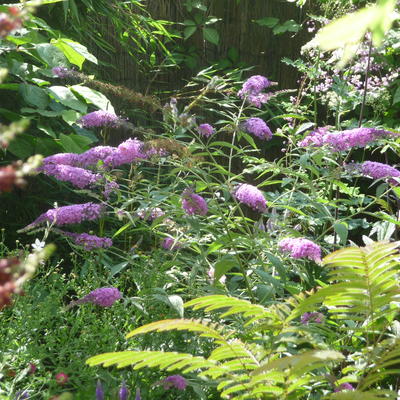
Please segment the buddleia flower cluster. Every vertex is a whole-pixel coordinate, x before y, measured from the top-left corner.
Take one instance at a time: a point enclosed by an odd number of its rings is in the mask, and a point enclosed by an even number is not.
[[[321,147],[325,145],[334,151],[345,151],[357,147],[363,147],[381,138],[393,136],[394,133],[386,130],[374,128],[366,128],[362,127],[343,131],[329,132],[329,130],[326,126],[325,128],[319,128],[308,135],[301,141],[299,143],[299,147]]]
[[[321,250],[320,246],[309,240],[304,238],[285,238],[278,243],[278,248],[282,251],[288,252],[292,257],[298,259],[303,258],[307,258],[316,262],[319,263],[321,262]]]
[[[263,90],[272,85],[272,81],[271,83],[266,77],[259,75],[252,76],[246,81],[244,83],[241,90],[239,90],[238,95],[241,99],[245,99],[251,104],[258,108],[263,104],[267,102],[272,95],[269,93],[262,93]]]

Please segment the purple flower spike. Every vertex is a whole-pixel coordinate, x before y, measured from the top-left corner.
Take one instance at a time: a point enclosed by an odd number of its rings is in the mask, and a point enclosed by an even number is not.
[[[147,154],[143,150],[143,142],[139,140],[135,139],[128,139],[119,145],[116,149],[117,150],[104,160],[105,164],[114,167],[146,159],[148,158]]]
[[[239,202],[247,205],[257,211],[262,212],[266,211],[267,207],[266,206],[266,201],[261,191],[256,187],[252,185],[246,184],[240,184],[234,191],[233,195]]]
[[[96,400],[104,400],[104,391],[100,380],[97,381],[97,382],[95,394],[96,394]]]
[[[334,151],[344,151],[349,150],[355,147],[364,147],[370,143],[375,141],[380,138],[386,136],[393,136],[393,132],[375,128],[361,128],[363,127],[337,132],[328,132],[326,128],[320,128],[312,132],[299,143],[299,147],[309,147],[307,146],[319,147],[326,145]]]
[[[400,171],[393,167],[389,165],[377,162],[367,161],[361,165],[361,171],[363,175],[369,176],[374,179],[389,178],[400,178]],[[398,182],[394,179],[389,179],[389,182],[395,185],[398,185]]]
[[[96,146],[79,155],[78,156],[78,162],[82,167],[86,167],[96,165],[100,161],[105,161],[105,159],[113,154],[117,151],[117,147],[105,146]]]
[[[243,125],[245,131],[252,134],[257,137],[263,140],[270,140],[272,137],[272,133],[270,129],[267,125],[262,119],[255,117],[254,118],[250,118],[245,121]]]
[[[321,262],[321,249],[318,245],[307,239],[303,238],[287,238],[280,241],[278,245],[281,251],[285,251],[289,252],[292,257],[297,259],[302,258],[307,258],[316,262]]]
[[[355,390],[353,386],[349,383],[345,382],[347,383],[344,383],[334,389],[334,392],[337,392],[349,390]]]
[[[271,86],[271,82],[265,77],[260,75],[256,75],[252,76],[246,81],[244,83],[241,90],[238,92],[238,96],[243,99],[246,95],[253,94],[255,95],[260,93],[266,88],[270,86]]]
[[[173,376],[169,376],[162,381],[163,387],[167,390],[174,387],[179,390],[185,390],[187,383],[186,379],[180,375],[171,375]]]
[[[272,95],[269,93],[261,93],[265,88],[270,87],[272,83],[265,77],[260,75],[256,75],[249,78],[243,85],[242,89],[238,92],[238,96],[242,99],[246,98],[247,101],[256,107],[260,108],[262,104],[267,103],[269,99]]]
[[[43,165],[44,167],[50,164],[58,164],[74,166],[78,166],[79,162],[79,155],[74,153],[60,153],[49,156],[43,159]]]
[[[129,391],[126,385],[125,381],[123,381],[120,389],[119,390],[119,400],[127,400],[129,396]],[[140,396],[139,394],[139,398],[140,400]]]
[[[52,176],[61,181],[70,182],[76,187],[81,189],[92,185],[101,179],[101,174],[94,174],[86,169],[75,167],[69,165],[65,165],[47,164],[42,167],[42,171],[47,175]]]
[[[197,128],[199,134],[205,137],[210,137],[215,131],[213,127],[209,124],[205,123],[198,126],[198,130]]]
[[[195,194],[192,189],[187,189],[183,192],[182,199],[182,207],[188,215],[200,215],[204,216],[208,213],[208,208],[207,203],[204,198],[199,195]]]
[[[25,226],[24,230],[30,229],[42,223],[48,222],[53,223],[58,226],[62,226],[62,225],[79,223],[86,220],[94,220],[100,217],[103,207],[101,204],[90,203],[78,204],[51,209],[44,213],[39,216],[36,220],[26,227]]]
[[[87,295],[73,303],[75,304],[90,303],[98,305],[102,307],[110,307],[118,300],[122,298],[121,292],[117,288],[111,287],[105,287],[99,288],[94,290]]]
[[[85,233],[78,234],[69,232],[63,232],[64,235],[71,238],[76,245],[81,246],[88,251],[99,248],[107,248],[113,245],[112,239],[104,237],[99,237],[95,235],[92,235]]]
[[[81,117],[79,121],[84,128],[102,127],[109,126],[114,126],[118,123],[119,119],[117,115],[113,113],[108,111],[99,110],[87,114]]]

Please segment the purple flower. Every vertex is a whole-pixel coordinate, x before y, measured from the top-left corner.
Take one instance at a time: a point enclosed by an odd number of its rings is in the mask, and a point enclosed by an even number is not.
[[[116,151],[106,158],[104,161],[106,165],[111,165],[112,167],[116,167],[124,164],[128,164],[137,161],[147,159],[148,157],[143,149],[143,145],[144,143],[136,139],[128,139],[117,147]]]
[[[246,95],[256,95],[258,94],[266,88],[270,86],[271,86],[271,82],[265,77],[260,75],[254,75],[244,82],[242,89],[238,92],[238,96],[243,99]]]
[[[137,214],[141,219],[145,220],[150,222],[165,215],[165,213],[161,208],[157,207],[153,208],[146,208],[138,211]]]
[[[192,189],[187,189],[183,192],[182,199],[182,207],[188,215],[200,215],[204,216],[208,213],[208,208],[207,203],[204,198],[199,195],[195,194]]]
[[[96,165],[100,161],[104,162],[107,157],[109,157],[117,151],[117,147],[105,146],[96,146],[79,155],[77,159],[78,163],[83,167],[87,167],[89,166]]]
[[[321,249],[318,245],[307,239],[303,238],[287,238],[280,241],[278,245],[281,251],[288,251],[293,258],[308,258],[317,262],[321,262]]]
[[[257,108],[260,108],[262,104],[264,104],[268,102],[269,100],[273,95],[272,93],[261,93],[257,94],[249,94],[247,98],[247,101]]]
[[[389,165],[377,162],[367,161],[360,165],[362,174],[369,176],[374,179],[389,178],[396,178],[400,177],[400,171],[393,167]],[[397,186],[398,182],[394,179],[390,179],[389,182]]]
[[[122,384],[121,388],[119,390],[119,400],[127,400],[129,396],[129,391],[126,385],[125,381],[123,381]],[[139,396],[139,400],[140,400],[140,394]]]
[[[75,304],[90,303],[98,305],[102,307],[109,307],[113,305],[116,301],[122,298],[121,292],[117,288],[111,287],[105,287],[99,288],[94,290],[87,295],[77,301],[73,302]]]
[[[61,181],[66,181],[71,183],[75,186],[82,189],[83,188],[92,185],[101,179],[101,174],[94,174],[88,170],[68,165],[58,164],[47,164],[42,167],[42,171],[47,175],[52,176]]]
[[[328,132],[326,128],[320,128],[313,132],[301,141],[299,142],[299,146],[304,147],[310,146],[319,147],[326,145],[335,151],[343,151],[348,150],[354,147],[364,147],[368,144],[378,139],[383,136],[388,136],[393,135],[393,133],[385,130],[374,128],[356,128],[354,129],[336,132]]]
[[[61,67],[60,66],[52,68],[52,74],[59,78],[66,78],[70,76],[73,71],[65,67]]]
[[[104,391],[100,380],[97,381],[97,382],[95,394],[96,394],[96,400],[104,400]]]
[[[164,249],[174,251],[172,250],[177,250],[183,247],[181,243],[176,241],[173,238],[167,237],[165,238],[164,238],[161,245]]]
[[[33,222],[24,229],[29,229],[41,223],[49,222],[54,224],[58,226],[62,226],[62,225],[79,223],[86,220],[93,220],[98,219],[100,215],[103,208],[102,204],[96,204],[91,202],[87,202],[89,203],[78,204],[67,206],[59,207],[51,209],[46,212],[42,214]]]
[[[318,128],[314,131],[313,131],[308,135],[301,141],[299,142],[299,146],[302,147],[306,147],[310,146],[319,147],[323,146],[324,142],[324,137],[328,132],[329,128],[327,127],[320,127],[322,128]]]
[[[346,390],[355,390],[353,386],[350,383],[346,382],[347,383],[343,383],[339,386],[334,389],[334,392],[338,392]]]
[[[174,387],[179,390],[185,390],[187,383],[186,379],[180,375],[171,375],[173,376],[169,376],[163,380],[161,382],[166,390],[171,388]]]
[[[272,137],[272,133],[270,129],[267,125],[262,119],[255,117],[254,118],[250,118],[245,121],[243,125],[243,127],[245,131],[254,135],[263,140],[270,140]]]
[[[98,127],[110,126],[114,126],[119,122],[119,117],[114,113],[107,111],[99,110],[87,114],[81,117],[79,121],[83,127],[87,128]]]
[[[104,191],[102,192],[105,198],[108,199],[110,198],[111,193],[116,191],[119,190],[119,185],[118,183],[114,181],[110,181],[105,184]]]
[[[112,240],[109,238],[92,235],[85,233],[78,234],[74,233],[66,232],[62,232],[65,236],[69,237],[73,240],[76,245],[83,246],[84,249],[88,251],[98,248],[107,248],[112,246]]]
[[[263,212],[267,209],[266,205],[266,201],[261,191],[256,187],[252,185],[246,184],[240,184],[234,191],[233,195],[239,202],[247,205],[257,211]]]
[[[200,124],[197,129],[199,134],[205,137],[210,137],[215,131],[213,127],[209,124],[205,123],[206,124]]]
[[[301,317],[301,323],[306,325],[310,322],[318,323],[322,323],[324,320],[324,316],[322,313],[316,312],[305,312]]]
[[[43,165],[45,166],[51,164],[58,164],[74,166],[78,166],[79,162],[79,155],[74,153],[60,153],[49,156],[43,159]]]

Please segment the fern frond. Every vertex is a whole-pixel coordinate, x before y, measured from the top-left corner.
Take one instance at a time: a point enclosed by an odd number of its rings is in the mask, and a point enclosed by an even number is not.
[[[374,367],[370,369],[364,378],[360,381],[359,388],[360,390],[364,390],[388,376],[392,375],[399,376],[400,372],[400,339],[395,340],[391,339],[379,343],[379,346],[376,350],[378,354],[371,356],[371,362]]]
[[[364,392],[359,390],[352,391],[346,391],[333,393],[324,398],[331,400],[383,400],[385,399],[389,400],[393,400],[397,399],[397,394],[394,392],[386,390],[381,390]]]
[[[102,354],[89,358],[86,362],[89,366],[100,365],[107,367],[114,365],[118,368],[122,368],[128,366],[132,366],[136,369],[155,367],[160,369],[175,370],[183,370],[183,372],[188,372],[196,369],[206,369],[215,366],[215,363],[202,357],[184,353],[156,351],[124,351],[122,352],[115,352]]]
[[[328,307],[330,313],[339,319],[350,319],[369,324],[392,312],[386,305],[400,299],[400,289],[397,278],[399,271],[399,257],[397,249],[400,242],[393,243],[374,243],[365,247],[349,247],[334,252],[324,258],[323,264],[329,268],[329,280],[332,284],[319,290],[301,303],[295,314],[298,315],[305,311],[313,310],[316,305],[321,303]]]
[[[262,374],[270,370],[285,370],[290,369],[292,375],[298,373],[303,374],[307,372],[320,367],[326,365],[327,361],[340,361],[344,359],[344,356],[339,352],[331,350],[313,350],[297,355],[280,358],[270,361],[250,373],[253,375],[257,375]]]
[[[127,334],[125,338],[130,338],[137,335],[155,331],[156,332],[162,332],[176,330],[186,330],[190,332],[195,332],[201,334],[198,336],[212,338],[219,341],[224,341],[225,340],[221,333],[223,328],[215,324],[207,324],[203,321],[188,319],[173,319],[167,320],[158,321],[145,325],[134,330]]]

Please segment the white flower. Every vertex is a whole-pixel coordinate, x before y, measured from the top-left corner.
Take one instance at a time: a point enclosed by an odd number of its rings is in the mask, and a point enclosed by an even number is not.
[[[31,245],[35,252],[39,252],[40,251],[45,247],[45,242],[43,241],[38,240],[40,239],[35,239],[35,242],[32,244]]]

